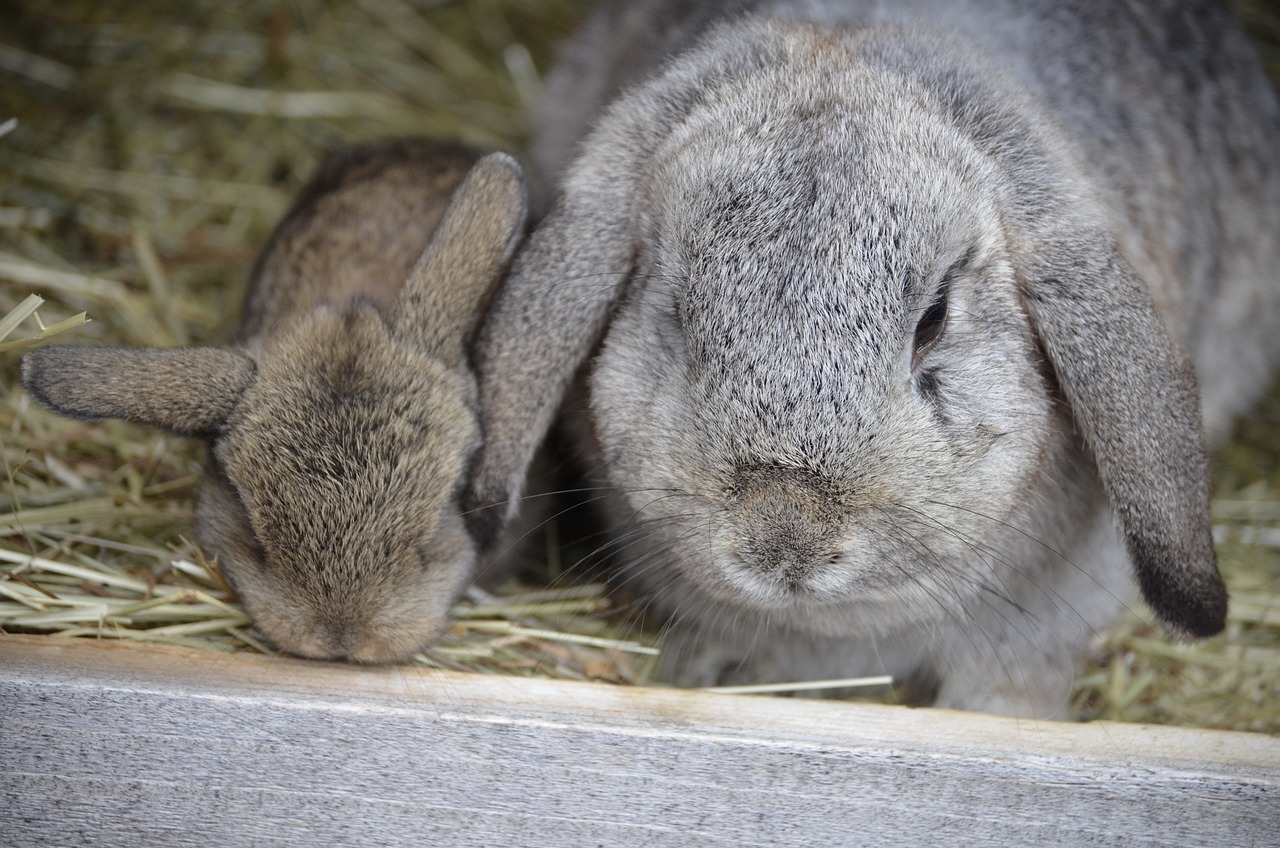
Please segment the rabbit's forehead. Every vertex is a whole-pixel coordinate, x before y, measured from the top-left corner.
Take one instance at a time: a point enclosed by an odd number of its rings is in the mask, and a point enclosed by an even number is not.
[[[260,396],[246,397],[229,432],[214,445],[217,458],[248,508],[255,531],[263,541],[282,538],[301,550],[314,543],[325,544],[337,534],[352,532],[365,539],[376,528],[399,523],[416,526],[423,537],[431,534],[436,514],[453,494],[463,469],[462,462],[477,438],[475,416],[449,396],[431,398],[432,381],[422,380],[418,388],[426,397],[377,392],[333,391],[331,386],[315,385],[310,393],[263,390]]]
[[[790,270],[839,278],[883,279],[886,273],[922,277],[933,270],[941,254],[956,249],[957,243],[983,240],[1000,225],[984,164],[973,151],[956,152],[939,145],[888,137],[876,144],[846,143],[851,132],[813,132],[734,147],[690,147],[659,163],[650,230],[655,234],[654,255],[672,271],[709,281],[739,266],[785,275]]]
[[[800,361],[822,351],[833,373],[880,379],[906,338],[945,270],[975,245],[996,242],[1000,225],[983,157],[954,133],[948,122],[892,86],[876,94],[871,87],[851,103],[838,92],[812,94],[792,85],[769,105],[749,96],[740,104],[711,103],[693,113],[656,158],[652,257],[662,275],[682,280],[677,303],[694,367],[708,376],[729,375],[728,384],[776,371],[782,361]],[[834,391],[860,391],[864,388],[827,381]],[[832,112],[814,116],[819,107],[832,104]]]
[[[898,150],[864,148],[862,157],[830,155],[830,138],[762,149],[744,157],[705,161],[684,171],[680,203],[667,208],[656,230],[655,259],[663,275],[683,280],[675,300],[697,408],[757,422],[767,441],[787,442],[798,420],[828,432],[849,434],[880,429],[907,377],[912,331],[948,268],[970,252],[985,253],[1002,240],[993,200],[974,189],[976,181],[966,158],[948,159],[926,144],[903,144]],[[801,452],[820,455],[839,447],[809,445]]]
[[[267,452],[220,451],[219,456],[246,509],[251,529],[268,554],[268,566],[309,561],[350,560],[353,564],[373,555],[387,560],[432,536],[440,513],[453,492],[453,482],[462,471],[459,462],[450,467],[449,457],[409,453],[391,458],[378,445],[329,440],[324,443]]]
[[[671,125],[653,151],[649,177],[645,181],[645,207],[655,210],[656,224],[676,239],[719,240],[722,228],[736,221],[756,229],[793,226],[801,221],[821,237],[842,222],[878,219],[880,210],[932,210],[936,220],[960,216],[984,199],[992,183],[991,162],[957,126],[946,105],[910,76],[888,72],[850,53],[834,66],[826,46],[819,50],[784,51],[780,61],[753,66],[731,80],[709,83],[709,92]]]
[[[861,183],[852,191],[840,191],[818,173],[805,187],[745,196],[735,191],[710,191],[692,217],[698,222],[660,242],[655,253],[664,273],[678,276],[685,282],[677,296],[680,318],[695,359],[749,363],[758,357],[820,349],[879,358],[885,346],[898,347],[947,268],[976,245],[993,242],[980,217],[954,202],[960,191],[915,192],[912,188]]]
[[[812,237],[879,237],[889,221],[905,235],[913,228],[936,226],[939,221],[972,219],[975,205],[986,206],[993,201],[983,161],[971,151],[962,154],[903,139],[887,139],[881,144],[847,149],[841,137],[797,136],[792,140],[697,151],[692,149],[659,164],[661,176],[654,203],[660,223],[675,237],[696,243],[714,241],[744,225],[755,231],[789,231],[797,238],[807,231]]]
[[[298,499],[342,498],[344,491],[368,501],[400,494],[419,500],[451,487],[447,484],[461,474],[462,458],[475,438],[476,424],[471,416],[436,414],[418,416],[383,399],[375,405],[358,398],[333,398],[327,408],[302,405],[290,408],[283,404],[254,410],[238,419],[235,428],[214,447],[229,476],[243,491],[278,497],[285,482],[298,491]]]

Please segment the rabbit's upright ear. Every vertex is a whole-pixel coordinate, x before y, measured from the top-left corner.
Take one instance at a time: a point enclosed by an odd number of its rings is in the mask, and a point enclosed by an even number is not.
[[[162,428],[183,436],[207,436],[219,432],[255,376],[254,361],[239,353],[217,348],[143,349],[111,347],[55,345],[34,350],[23,358],[21,368],[22,382],[39,403],[53,411],[70,417],[91,420],[115,418]]]
[[[1224,629],[1227,597],[1213,546],[1209,509],[1209,473],[1196,380],[1187,354],[1168,336],[1147,290],[1108,233],[1091,231],[1036,252],[1023,276],[1026,305],[1092,456],[1122,529],[1144,598],[1165,627],[1175,635],[1207,637]]]
[[[561,186],[561,193],[546,218],[523,245],[480,330],[474,358],[479,373],[481,422],[484,440],[472,474],[466,505],[469,528],[482,549],[493,543],[508,520],[514,515],[526,473],[535,452],[547,432],[573,376],[602,336],[608,316],[632,270],[635,241],[632,222],[639,154],[629,142],[636,132],[628,120],[606,123],[591,136]]]
[[[453,195],[430,240],[402,289],[393,324],[398,330],[422,342],[449,365],[460,365],[464,359],[464,346],[471,337],[523,231],[527,214],[527,198],[522,170],[516,160],[504,153],[491,153],[477,162]]]

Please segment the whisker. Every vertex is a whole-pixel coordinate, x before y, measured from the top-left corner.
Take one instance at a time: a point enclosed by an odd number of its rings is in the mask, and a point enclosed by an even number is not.
[[[1029,533],[1011,523],[970,508],[931,499],[930,503],[964,512],[991,522],[1014,532],[1043,549],[1073,569],[1103,591],[1126,611],[1137,614],[1128,603],[1126,599],[1117,595],[1105,584],[1092,574],[1063,553],[1036,536]],[[1025,574],[1021,575],[1031,579]]]

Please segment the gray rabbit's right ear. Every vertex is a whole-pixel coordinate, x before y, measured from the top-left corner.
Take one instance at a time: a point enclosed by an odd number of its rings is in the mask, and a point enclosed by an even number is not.
[[[625,143],[627,129],[607,123],[588,140],[583,154],[575,161],[549,214],[523,245],[481,328],[473,356],[479,377],[482,442],[464,505],[470,531],[482,550],[495,542],[503,527],[514,516],[526,472],[556,413],[575,372],[595,346],[632,267],[635,242],[632,223],[637,153]]]
[[[256,370],[253,361],[241,353],[217,348],[144,349],[112,347],[55,345],[30,351],[21,361],[22,382],[40,404],[61,415],[88,420],[115,418],[165,429],[183,436],[209,436],[220,431],[247,388],[252,384]]]
[[[471,338],[524,230],[527,214],[527,194],[522,169],[513,157],[504,153],[492,153],[479,160],[456,190],[429,241],[403,287],[393,321],[396,329],[426,344],[431,351],[452,366],[463,364],[467,339]]]

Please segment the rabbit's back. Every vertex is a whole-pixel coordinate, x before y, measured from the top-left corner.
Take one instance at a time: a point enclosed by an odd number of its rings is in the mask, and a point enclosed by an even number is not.
[[[439,222],[451,196],[477,157],[476,152],[430,140],[403,139],[353,148],[327,160],[278,225],[253,270],[243,312],[241,337],[250,343],[293,315],[303,314],[322,304],[338,307],[358,298],[368,300],[384,313],[393,306],[403,284]]]

